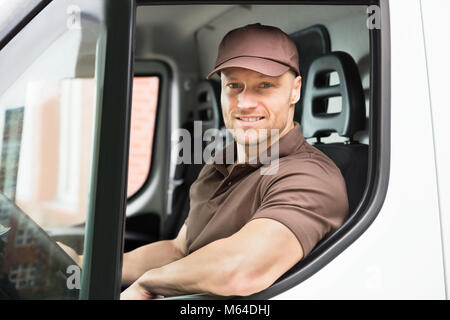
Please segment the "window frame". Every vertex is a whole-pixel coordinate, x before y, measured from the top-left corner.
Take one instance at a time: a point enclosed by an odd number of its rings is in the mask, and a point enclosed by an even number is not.
[[[115,36],[108,39],[105,50],[103,93],[100,98],[102,109],[109,112],[101,112],[100,119],[97,120],[100,126],[97,138],[98,147],[94,165],[96,173],[93,194],[94,199],[90,212],[94,212],[93,216],[88,216],[86,222],[84,256],[80,299],[116,299],[120,298],[124,238],[129,147],[129,137],[131,114],[131,99],[133,71],[135,20],[136,22],[136,5],[135,0],[105,1],[105,11],[107,33]]]

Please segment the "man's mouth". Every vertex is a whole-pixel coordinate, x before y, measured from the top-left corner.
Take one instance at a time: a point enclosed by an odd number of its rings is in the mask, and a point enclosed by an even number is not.
[[[259,121],[265,118],[262,116],[256,116],[254,117],[236,117],[238,120],[246,122],[254,122]]]

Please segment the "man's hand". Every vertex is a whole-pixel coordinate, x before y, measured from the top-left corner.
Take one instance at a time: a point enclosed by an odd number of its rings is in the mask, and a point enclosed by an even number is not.
[[[122,300],[149,300],[153,298],[152,294],[139,285],[138,281],[136,281],[124,291],[121,293],[120,298]]]
[[[160,295],[155,295],[146,290],[143,286],[140,285],[139,280],[135,282],[131,285],[131,286],[121,293],[120,298],[122,300],[148,300],[153,299],[164,298],[164,296]]]
[[[78,255],[76,251],[70,247],[60,242],[57,242],[58,245],[76,262],[79,267],[82,267],[82,256]]]

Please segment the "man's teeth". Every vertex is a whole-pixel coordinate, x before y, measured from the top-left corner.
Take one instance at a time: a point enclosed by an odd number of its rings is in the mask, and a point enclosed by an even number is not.
[[[263,117],[258,117],[260,118],[239,118],[240,120],[249,122],[256,121],[263,119]]]

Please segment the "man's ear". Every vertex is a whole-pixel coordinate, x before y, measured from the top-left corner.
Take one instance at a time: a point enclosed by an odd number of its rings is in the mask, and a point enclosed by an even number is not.
[[[291,103],[291,104],[295,104],[300,100],[301,84],[301,80],[302,80],[301,76],[297,76],[294,80],[294,84],[292,88]]]

